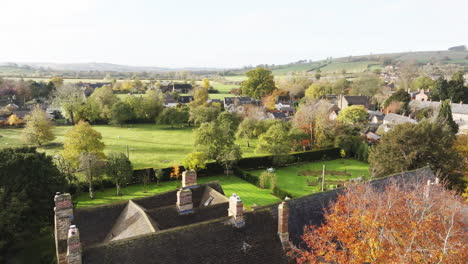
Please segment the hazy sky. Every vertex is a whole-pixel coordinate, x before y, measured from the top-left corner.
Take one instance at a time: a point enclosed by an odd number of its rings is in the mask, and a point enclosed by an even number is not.
[[[237,0],[233,1],[211,0],[0,0],[0,61],[33,62],[104,62],[133,65],[173,67],[233,67],[265,63],[278,64],[304,59],[318,60],[323,58],[386,52],[428,50],[441,50],[455,45],[468,44],[468,0],[281,0]]]

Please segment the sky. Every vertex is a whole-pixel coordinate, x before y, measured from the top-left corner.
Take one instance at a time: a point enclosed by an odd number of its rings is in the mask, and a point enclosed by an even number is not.
[[[234,1],[212,0],[9,0],[0,0],[0,62],[40,62],[73,63],[100,62],[140,66],[177,67],[219,67],[224,68],[263,64],[283,64],[303,59],[318,60],[328,57],[334,57],[408,51],[443,50],[456,45],[468,45],[468,0],[320,0],[238,0]]]

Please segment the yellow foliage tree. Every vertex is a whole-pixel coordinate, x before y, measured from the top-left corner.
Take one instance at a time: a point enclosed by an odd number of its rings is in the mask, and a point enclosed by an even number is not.
[[[42,110],[39,106],[35,106],[29,115],[27,115],[25,119],[26,121],[26,126],[23,131],[23,139],[26,143],[39,145],[39,146],[46,142],[51,141],[55,139],[55,137],[52,130],[54,126],[52,122],[44,110]]]
[[[16,115],[14,114],[12,115],[8,118],[7,123],[11,126],[16,126],[21,124],[22,123],[21,119]]]
[[[63,157],[70,162],[73,166],[78,167],[81,156],[85,154],[88,155],[92,154],[100,158],[105,158],[105,154],[103,152],[105,146],[102,141],[102,137],[100,133],[93,129],[89,123],[81,121],[68,131],[65,136],[64,143]]]

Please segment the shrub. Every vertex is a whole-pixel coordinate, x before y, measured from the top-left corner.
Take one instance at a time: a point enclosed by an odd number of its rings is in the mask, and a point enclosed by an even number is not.
[[[259,178],[258,183],[259,187],[263,189],[270,188],[272,189],[277,186],[276,185],[277,180],[276,178],[276,174],[273,173],[268,171],[264,171],[266,172],[262,172]]]

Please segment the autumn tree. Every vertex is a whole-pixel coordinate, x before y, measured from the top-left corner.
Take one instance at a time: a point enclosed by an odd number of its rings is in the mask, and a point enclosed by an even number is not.
[[[89,123],[81,121],[74,126],[65,134],[63,155],[65,159],[71,162],[75,167],[79,165],[80,161],[80,155],[85,154],[92,154],[104,160],[105,156],[103,150],[105,146],[102,141],[102,135],[91,127]]]
[[[364,76],[357,79],[353,81],[350,91],[350,95],[354,95],[356,96],[360,95],[365,96],[373,96],[381,92],[381,88],[382,82],[379,77],[378,77],[374,75],[367,75],[369,76]]]
[[[455,138],[449,127],[444,124],[434,123],[425,120],[417,124],[401,124],[394,127],[393,129],[382,136],[380,143],[372,147],[369,154],[369,161],[372,173],[374,177],[380,177],[394,173],[416,169],[425,166],[429,165],[436,171],[440,171],[442,175],[448,176],[449,180],[454,181],[452,173],[458,166],[459,157],[452,147]]]
[[[126,155],[122,153],[113,152],[108,155],[106,166],[106,172],[107,176],[111,179],[116,186],[116,194],[118,195],[122,194],[120,192],[121,187],[124,187],[130,180],[133,174],[133,167],[130,161]]]
[[[30,144],[34,144],[40,146],[44,143],[51,141],[55,139],[55,137],[52,130],[54,126],[52,122],[45,111],[40,108],[39,106],[35,106],[32,110],[29,115],[27,115],[25,119],[26,121],[26,125],[22,133],[24,141]]]
[[[115,94],[113,93],[112,88],[110,85],[105,85],[103,86],[95,89],[88,100],[89,100],[96,104],[96,105],[99,110],[99,117],[102,119],[107,120],[111,117],[111,113],[112,107],[115,103],[119,101],[119,100]]]
[[[407,183],[391,182],[384,191],[380,191],[369,183],[349,188],[325,211],[324,222],[321,226],[309,226],[304,228],[303,240],[308,248],[304,250],[295,250],[297,263],[347,263],[351,264],[374,263],[465,263],[468,256],[468,250],[466,242],[467,232],[464,218],[468,209],[467,203],[453,192],[445,189],[443,185],[437,184],[427,186],[425,180]]]
[[[22,122],[22,121],[17,115],[13,114],[11,115],[10,115],[7,121],[7,123],[11,126],[17,126],[21,124]]]
[[[316,82],[312,84],[311,84],[305,93],[305,97],[308,99],[319,99],[324,98],[327,94],[331,94],[333,92],[331,83],[326,82]]]
[[[274,81],[274,77],[271,71],[261,67],[259,67],[246,73],[248,79],[243,82],[241,86],[242,92],[243,95],[250,96],[256,99],[260,99],[264,96],[269,94],[277,88]]]
[[[211,87],[210,82],[210,80],[208,78],[204,78],[202,81],[201,87],[207,90]]]
[[[61,87],[64,83],[64,82],[63,78],[59,77],[56,77],[58,76],[52,78],[48,81],[50,82],[57,88]]]
[[[341,110],[338,115],[337,120],[342,122],[346,124],[353,125],[363,123],[367,120],[369,115],[367,111],[364,106],[360,105],[352,105]]]
[[[208,89],[204,87],[196,87],[194,90],[193,94],[194,100],[189,104],[193,107],[201,106],[202,105],[206,104],[209,97]]]

